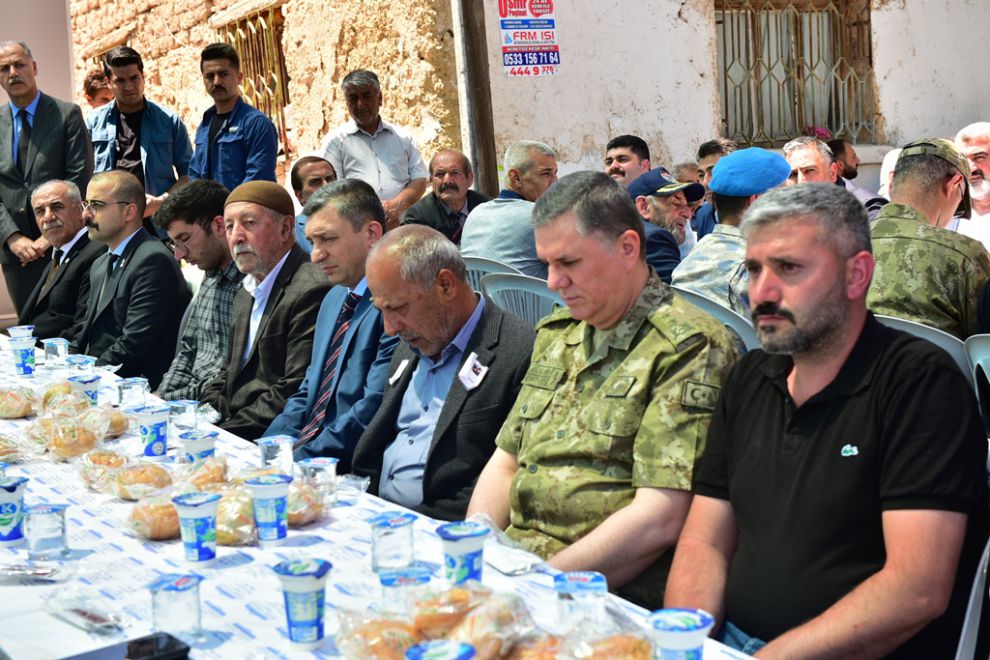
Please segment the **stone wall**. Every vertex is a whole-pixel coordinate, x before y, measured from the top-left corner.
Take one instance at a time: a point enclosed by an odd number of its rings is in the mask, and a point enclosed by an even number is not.
[[[400,4],[381,0],[287,0],[281,5],[285,19],[282,43],[289,79],[288,123],[291,128],[290,141],[297,155],[317,149],[325,132],[349,118],[339,90],[339,80],[351,69],[366,68],[376,71],[382,82],[385,101],[382,112],[385,120],[410,128],[426,159],[439,148],[460,145],[460,131],[449,0],[408,0]],[[199,74],[199,53],[204,45],[217,40],[217,32],[207,24],[212,15],[241,5],[231,0],[69,0],[76,86],[94,65],[93,57],[122,42],[140,51],[145,62],[147,97],[180,113],[192,135],[211,103]],[[75,100],[86,108],[80,89]]]

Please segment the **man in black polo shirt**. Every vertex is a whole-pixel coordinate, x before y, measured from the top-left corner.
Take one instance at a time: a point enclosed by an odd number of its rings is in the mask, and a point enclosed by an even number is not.
[[[724,622],[720,635],[728,645],[752,653],[766,643],[759,657],[857,657],[952,658],[976,564],[987,536],[986,440],[971,388],[946,353],[926,342],[878,324],[864,303],[873,272],[869,225],[864,208],[846,190],[823,183],[772,190],[753,205],[743,220],[751,306],[763,349],[748,353],[726,380],[695,479],[695,497],[680,539],[667,586],[665,606],[703,607]]]

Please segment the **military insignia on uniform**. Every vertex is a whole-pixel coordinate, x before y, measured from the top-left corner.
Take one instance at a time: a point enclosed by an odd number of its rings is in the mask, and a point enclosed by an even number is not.
[[[686,407],[699,408],[713,412],[719,395],[720,387],[695,381],[688,380],[684,384],[681,403]]]

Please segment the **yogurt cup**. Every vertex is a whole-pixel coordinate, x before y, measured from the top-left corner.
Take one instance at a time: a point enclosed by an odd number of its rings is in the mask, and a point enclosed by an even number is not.
[[[259,543],[263,545],[276,545],[282,543],[287,535],[287,503],[288,485],[292,482],[293,478],[287,475],[275,474],[277,475],[264,475],[247,479],[246,484],[252,494],[253,502],[253,508]]]
[[[151,457],[159,457],[164,456],[167,450],[167,437],[169,414],[169,408],[165,406],[142,406],[131,410],[139,426],[142,442],[144,446],[143,455]]]
[[[96,375],[80,375],[70,377],[67,379],[71,384],[73,391],[85,397],[90,406],[96,406],[98,398],[99,390],[100,376]]]
[[[671,608],[654,611],[648,619],[657,651],[655,658],[662,660],[701,660],[704,642],[714,623],[714,617],[704,610],[683,608]]]
[[[33,337],[34,325],[22,325],[20,326],[13,326],[7,329],[10,338],[29,338]]]
[[[286,435],[265,436],[257,440],[260,452],[260,462],[262,470],[272,466],[288,476],[293,474],[294,461],[293,456],[293,448],[296,438]]]
[[[24,507],[24,496],[28,479],[24,477],[5,477],[0,480],[0,546],[6,546],[18,544],[24,541],[23,529]]]
[[[178,513],[185,558],[189,562],[199,566],[208,566],[216,562],[216,511],[221,495],[217,493],[193,492],[173,497],[172,501]]]
[[[328,573],[332,566],[330,562],[321,559],[301,558],[281,562],[271,567],[280,579],[283,591],[289,638],[292,646],[300,650],[312,651],[320,647],[324,641],[325,585]]]
[[[417,644],[407,650],[406,655],[407,660],[469,660],[476,657],[476,652],[473,646],[465,642],[446,640],[435,640]]]
[[[413,565],[402,568],[381,570],[378,575],[382,589],[382,612],[396,614],[404,618],[411,616],[413,603],[421,597],[428,589],[431,578],[430,569],[420,565]]]
[[[188,431],[183,433],[179,436],[187,463],[195,463],[215,455],[215,444],[218,438],[218,433],[214,431]]]
[[[25,338],[10,338],[9,344],[13,357],[14,368],[17,375],[33,375],[35,368],[35,339],[29,336]]]
[[[470,580],[481,581],[482,576],[484,543],[490,531],[488,526],[472,521],[450,522],[440,526],[435,531],[442,540],[446,578],[453,585],[458,585]]]

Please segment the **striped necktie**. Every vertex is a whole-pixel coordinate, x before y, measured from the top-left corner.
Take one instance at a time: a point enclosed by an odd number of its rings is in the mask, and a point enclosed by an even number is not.
[[[325,375],[320,384],[316,401],[313,407],[310,420],[303,429],[295,445],[297,447],[304,445],[315,437],[323,427],[329,400],[332,393],[331,385],[336,374],[338,358],[342,347],[344,337],[348,329],[356,307],[361,296],[351,291],[347,295],[338,317],[334,334],[328,350],[329,356],[325,362],[322,371]]]

